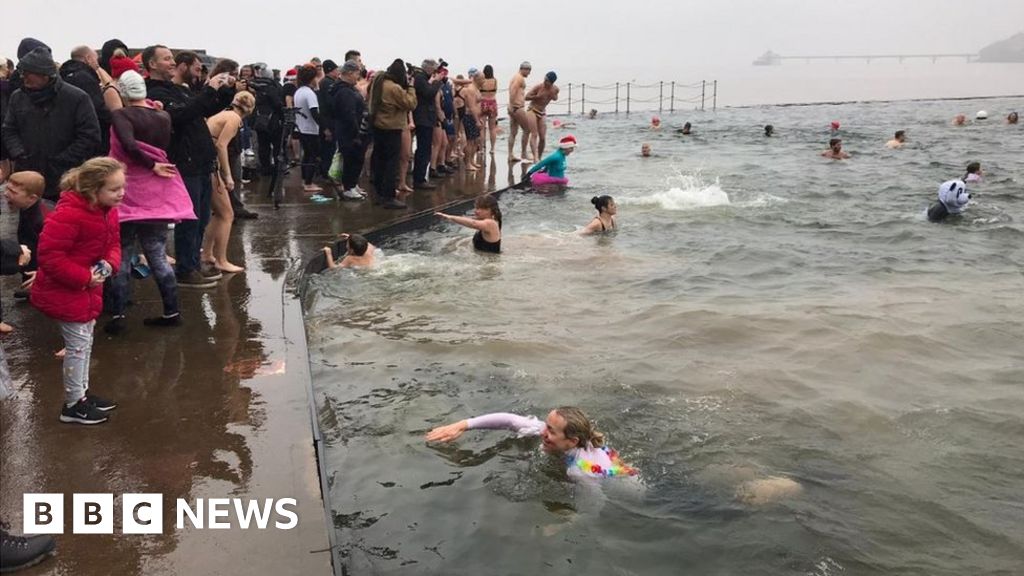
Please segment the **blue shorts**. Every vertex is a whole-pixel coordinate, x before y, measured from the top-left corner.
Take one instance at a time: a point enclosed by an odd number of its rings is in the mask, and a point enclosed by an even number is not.
[[[480,130],[475,120],[469,115],[462,116],[463,125],[467,140],[471,141],[480,138]]]

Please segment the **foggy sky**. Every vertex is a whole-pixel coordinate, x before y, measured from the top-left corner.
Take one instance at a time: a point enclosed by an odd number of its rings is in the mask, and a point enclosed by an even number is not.
[[[745,66],[768,48],[782,54],[977,52],[983,46],[1022,31],[1024,0],[861,0],[839,1],[801,0],[645,1],[635,2],[579,1],[515,2],[464,0],[447,2],[308,0],[293,2],[252,1],[244,3],[186,0],[119,4],[117,8],[75,0],[36,1],[3,2],[0,55],[15,59],[19,39],[29,35],[50,44],[59,63],[67,59],[71,48],[82,43],[97,47],[115,36],[135,48],[158,42],[174,47],[206,48],[212,55],[232,57],[243,62],[264,61],[283,69],[314,56],[340,61],[346,49],[358,48],[371,68],[386,66],[395,56],[413,60],[442,56],[458,71],[491,62],[504,78],[524,59],[532,60],[537,71],[569,68],[580,74],[602,70],[635,71],[634,78],[658,79],[678,76],[685,71]]]

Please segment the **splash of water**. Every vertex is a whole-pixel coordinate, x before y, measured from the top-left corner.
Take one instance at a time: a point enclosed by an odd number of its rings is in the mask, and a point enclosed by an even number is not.
[[[666,210],[691,210],[709,207],[731,205],[729,195],[722,189],[718,179],[709,184],[705,182],[699,173],[693,174],[683,174],[677,170],[676,176],[668,178],[668,184],[672,187],[668,190],[637,197],[624,197],[619,202],[625,205],[656,206]]]

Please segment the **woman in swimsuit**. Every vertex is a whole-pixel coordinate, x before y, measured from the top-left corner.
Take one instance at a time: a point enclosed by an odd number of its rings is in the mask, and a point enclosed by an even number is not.
[[[498,82],[494,77],[492,65],[485,65],[483,69],[483,76],[479,81],[478,87],[481,93],[481,116],[486,119],[486,124],[487,136],[484,141],[485,143],[489,138],[491,154],[495,153],[494,152],[497,135],[497,127],[498,105],[496,98],[498,87]]]
[[[502,217],[496,198],[490,195],[485,195],[477,198],[475,202],[474,218],[450,215],[440,212],[435,212],[436,216],[463,226],[477,230],[473,237],[473,248],[482,252],[501,253],[501,239]]]
[[[580,235],[587,235],[612,231],[617,230],[617,225],[615,217],[617,213],[617,206],[613,198],[607,195],[593,197],[591,201],[599,213],[591,222],[580,231]]]
[[[616,451],[606,446],[604,436],[581,409],[567,406],[553,409],[543,422],[533,416],[527,417],[506,413],[494,413],[476,417],[432,429],[426,436],[427,442],[451,442],[460,437],[468,429],[501,429],[515,431],[521,436],[540,436],[544,453],[564,459],[567,475],[574,480],[582,478],[609,478],[619,476],[636,476],[639,471],[621,462]]]
[[[228,191],[235,188],[229,160],[228,147],[229,142],[238,135],[243,119],[253,112],[255,105],[255,99],[251,92],[241,91],[236,93],[230,108],[211,117],[207,121],[208,128],[214,141],[217,152],[217,172],[212,175],[214,190],[211,200],[212,215],[204,236],[202,251],[203,261],[209,263],[219,270],[229,273],[242,272],[244,268],[230,263],[227,259],[227,246],[232,226],[234,215]]]

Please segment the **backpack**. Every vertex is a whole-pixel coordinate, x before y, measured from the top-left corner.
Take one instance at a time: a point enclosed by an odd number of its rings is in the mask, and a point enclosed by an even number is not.
[[[256,78],[250,84],[250,88],[254,92],[256,103],[252,123],[253,129],[258,132],[272,132],[281,126],[281,115],[277,112],[283,102],[282,89],[272,79]]]

